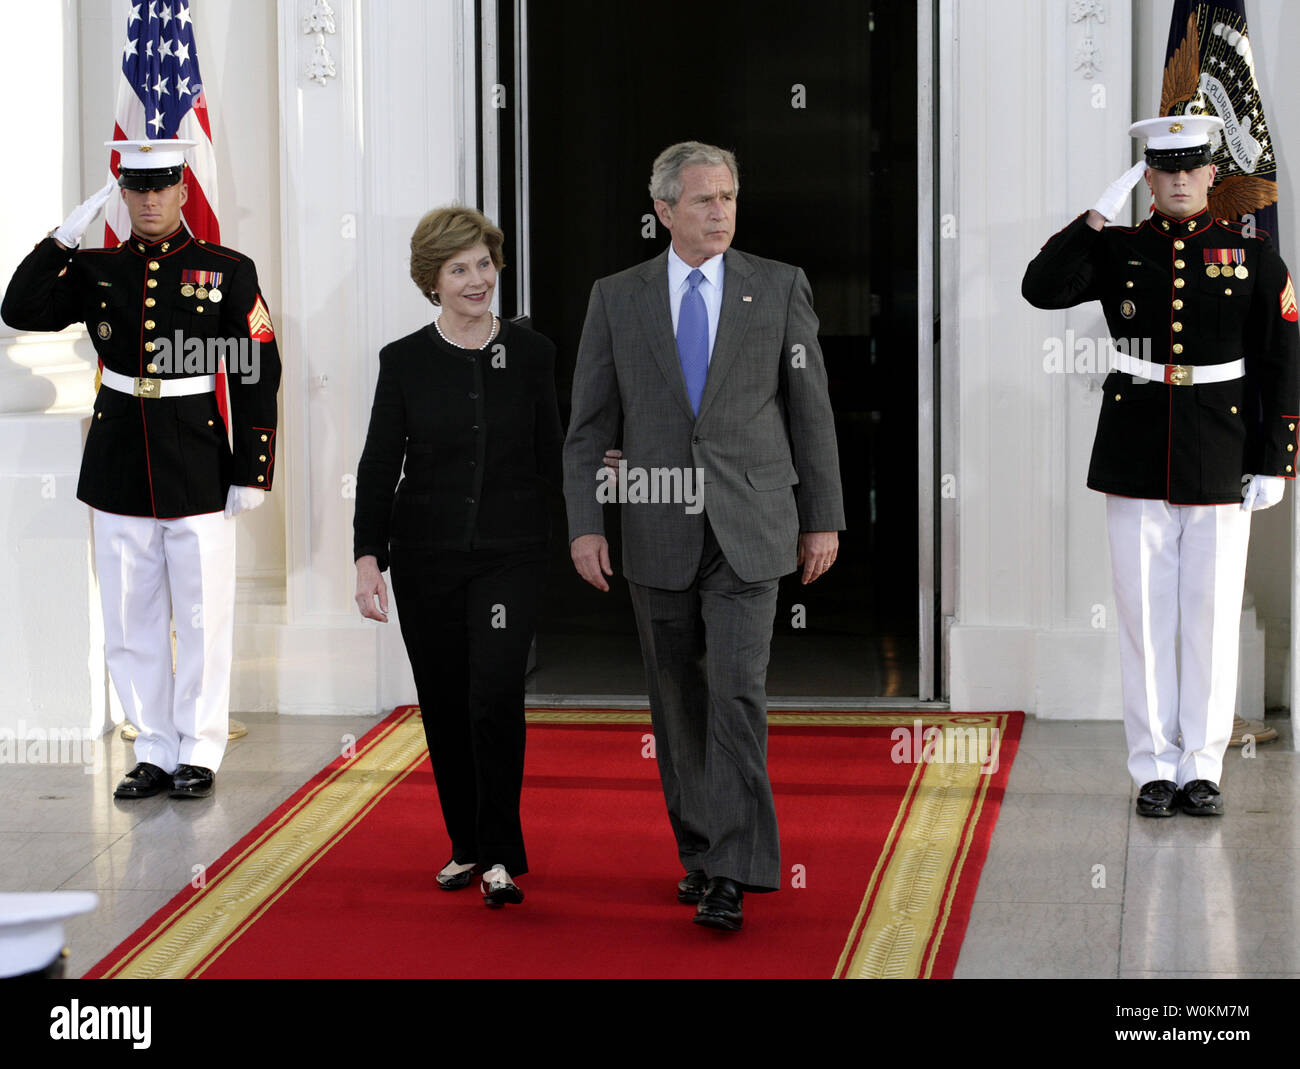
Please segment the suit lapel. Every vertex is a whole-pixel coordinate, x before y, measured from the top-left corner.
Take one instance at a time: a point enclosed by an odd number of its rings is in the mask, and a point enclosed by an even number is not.
[[[639,296],[639,311],[642,321],[642,328],[654,358],[680,406],[691,419],[695,419],[686,389],[672,326],[671,307],[668,294],[667,249],[664,253],[642,265],[641,274],[644,285]]]
[[[700,408],[702,418],[717,395],[728,372],[741,352],[753,305],[743,298],[755,296],[751,277],[754,272],[754,264],[742,253],[730,248],[724,255],[724,282],[719,322]]]

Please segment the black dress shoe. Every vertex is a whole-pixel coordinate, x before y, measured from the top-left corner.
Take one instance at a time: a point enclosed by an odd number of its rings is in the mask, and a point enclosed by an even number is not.
[[[743,922],[742,911],[743,892],[735,882],[723,877],[713,877],[708,880],[705,892],[699,903],[693,922],[712,928],[729,931],[740,931]]]
[[[119,783],[114,792],[115,799],[137,799],[153,796],[172,787],[172,776],[156,765],[140,761]]]
[[[703,870],[691,870],[677,884],[677,901],[684,904],[698,904],[705,892],[708,880]]]
[[[524,896],[523,891],[517,887],[504,868],[498,865],[489,869],[482,875],[481,890],[485,905],[490,908],[500,908],[508,903],[515,904],[522,903]]]
[[[1224,803],[1217,784],[1209,780],[1199,779],[1188,782],[1180,791],[1180,801],[1183,812],[1193,816],[1222,815],[1224,811]]]
[[[171,798],[201,798],[209,796],[213,792],[215,776],[213,771],[205,767],[181,764],[172,776]]]
[[[1136,810],[1139,815],[1147,817],[1169,817],[1175,815],[1179,796],[1177,785],[1169,780],[1150,781],[1140,788],[1136,804]]]
[[[459,873],[447,873],[446,870],[454,864],[458,864],[453,857],[446,864],[436,877],[436,883],[442,890],[449,891],[461,890],[469,886],[474,876],[481,871],[480,866],[473,864]]]

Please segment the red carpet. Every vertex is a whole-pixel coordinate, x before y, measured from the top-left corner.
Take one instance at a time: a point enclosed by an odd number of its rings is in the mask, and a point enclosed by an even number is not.
[[[186,889],[87,976],[321,977],[712,977],[951,976],[1023,718],[1021,714],[772,714],[769,762],[780,822],[786,886],[779,893],[745,897],[745,928],[740,934],[718,933],[689,923],[693,908],[674,902],[674,884],[680,874],[653,760],[643,756],[649,723],[623,723],[636,713],[548,713],[584,723],[530,723],[523,814],[531,872],[519,879],[527,901],[499,911],[485,909],[475,887],[454,894],[437,890],[432,877],[449,855],[416,711],[404,706],[365,736],[355,757],[328,767],[210,868],[205,889]],[[915,718],[927,725],[977,724],[1000,739],[996,770],[987,776],[940,754],[918,765],[910,731]],[[910,741],[890,739],[901,726]]]

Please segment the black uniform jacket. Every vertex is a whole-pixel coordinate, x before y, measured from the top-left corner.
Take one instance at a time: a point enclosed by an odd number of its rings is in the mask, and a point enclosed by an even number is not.
[[[562,434],[554,380],[555,347],[545,336],[504,320],[498,337],[484,350],[464,350],[445,342],[431,325],[384,347],[365,446],[358,465],[354,527],[354,558],[374,554],[381,572],[388,567],[389,547],[430,551],[516,548],[546,542],[549,527],[546,485],[560,490]]]
[[[1156,211],[1138,227],[1091,229],[1083,215],[1050,239],[1026,270],[1021,293],[1039,308],[1064,308],[1099,299],[1116,346],[1159,365],[1213,365],[1245,359],[1246,377],[1217,383],[1174,385],[1111,371],[1105,381],[1101,411],[1088,476],[1088,487],[1104,492],[1181,504],[1223,504],[1241,501],[1244,476],[1259,474],[1294,478],[1300,419],[1300,350],[1295,295],[1286,265],[1262,236],[1247,236],[1241,224],[1215,219],[1206,211],[1179,221]]]
[[[53,239],[42,240],[17,268],[0,308],[5,323],[20,330],[57,331],[78,320],[86,323],[103,368],[133,378],[175,379],[213,373],[215,357],[225,356],[234,452],[214,392],[178,397],[138,396],[100,385],[77,486],[79,499],[102,511],[164,519],[222,511],[231,484],[270,489],[273,480],[280,362],[269,315],[260,293],[253,261],[231,249],[194,239],[183,227],[166,237],[151,242],[135,237],[111,249],[78,251],[63,249]]]

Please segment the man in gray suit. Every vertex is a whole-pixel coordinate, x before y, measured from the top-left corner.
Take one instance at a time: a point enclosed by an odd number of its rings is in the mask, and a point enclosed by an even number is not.
[[[697,905],[696,923],[733,932],[742,926],[742,891],[775,891],[781,883],[778,831],[766,766],[767,717],[766,676],[779,577],[803,566],[803,583],[813,582],[834,563],[844,521],[834,424],[808,283],[802,269],[731,250],[739,176],[731,152],[695,142],[672,145],[655,160],[649,188],[657,215],[672,237],[671,248],[649,262],[598,281],[593,288],[577,360],[565,457],[565,489],[572,559],[581,577],[604,592],[612,575],[601,510],[611,484],[602,460],[622,425],[623,443],[618,496],[622,506],[623,557],[645,662],[659,770],[685,876],[678,884],[678,900]]]

